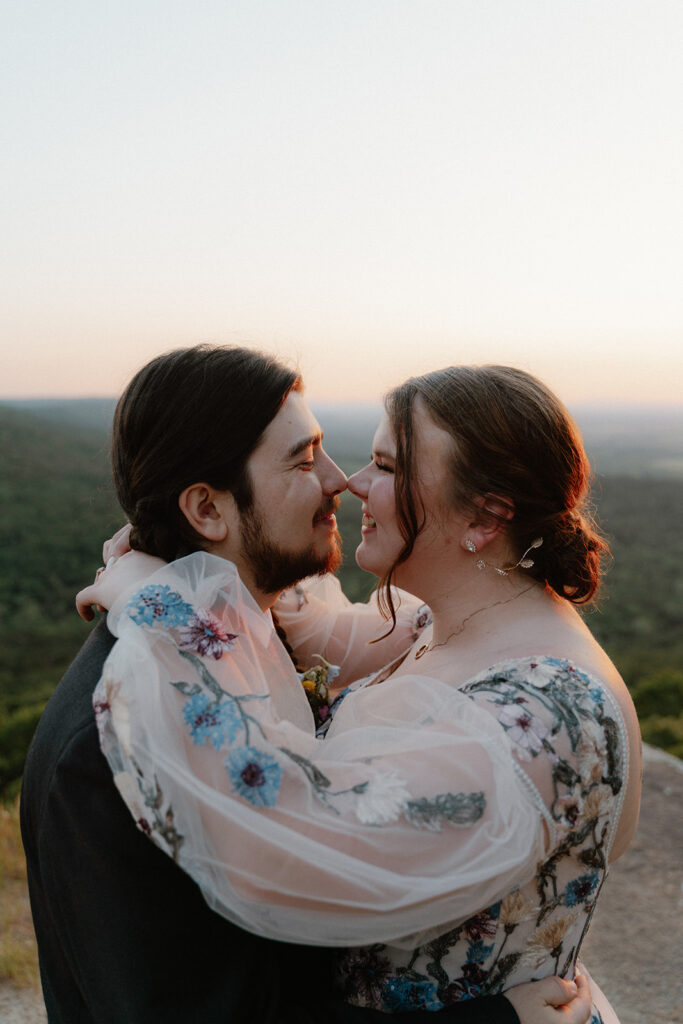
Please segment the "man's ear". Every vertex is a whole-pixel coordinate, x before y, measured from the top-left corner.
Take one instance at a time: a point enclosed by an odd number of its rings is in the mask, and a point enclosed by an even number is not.
[[[188,522],[197,533],[213,543],[220,543],[227,538],[230,528],[232,507],[234,500],[229,493],[219,492],[205,483],[196,483],[185,488],[178,497],[178,506]]]
[[[476,550],[480,551],[488,544],[497,538],[507,523],[514,518],[515,512],[514,504],[509,499],[488,493],[478,501],[478,511],[473,519],[469,522],[460,545],[471,551],[471,547],[467,546],[468,541],[476,546]]]

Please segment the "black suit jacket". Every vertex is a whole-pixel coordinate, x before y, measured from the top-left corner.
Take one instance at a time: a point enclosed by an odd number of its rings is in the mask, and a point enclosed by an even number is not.
[[[137,828],[114,786],[110,769],[100,751],[91,696],[114,640],[103,621],[91,634],[52,697],[39,724],[26,761],[22,793],[21,822],[43,989],[50,1024],[279,1024],[366,1024],[401,1020],[413,1024],[509,1024],[518,1020],[507,999],[496,997],[470,1001],[437,1013],[382,1014],[350,1007],[332,998],[328,982],[330,951],[273,942],[245,932],[212,912],[191,880]]]

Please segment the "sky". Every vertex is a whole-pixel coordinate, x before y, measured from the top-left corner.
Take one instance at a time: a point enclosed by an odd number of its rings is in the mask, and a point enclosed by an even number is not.
[[[505,362],[541,375],[567,402],[680,403],[683,378],[683,4],[678,0],[198,0],[65,0],[59,3],[0,0],[0,293],[0,397],[117,395],[138,367],[163,350],[199,342],[248,344],[294,361],[304,374],[310,396],[320,401],[374,401],[406,376],[457,362]]]

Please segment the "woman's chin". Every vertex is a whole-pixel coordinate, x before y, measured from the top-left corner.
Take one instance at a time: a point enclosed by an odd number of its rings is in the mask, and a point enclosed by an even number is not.
[[[390,564],[381,564],[381,560],[371,553],[363,540],[355,551],[355,559],[359,568],[380,578],[389,570]]]

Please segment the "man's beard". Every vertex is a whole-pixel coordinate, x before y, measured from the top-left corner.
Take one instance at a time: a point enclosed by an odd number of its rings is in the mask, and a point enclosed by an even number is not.
[[[342,561],[341,538],[336,528],[330,536],[327,552],[320,554],[313,544],[301,551],[288,551],[271,542],[266,535],[262,519],[257,509],[252,505],[242,509],[241,531],[242,553],[253,574],[255,584],[262,593],[275,593],[290,587],[305,577],[337,571]],[[314,521],[335,513],[340,501],[333,498],[317,511]]]

